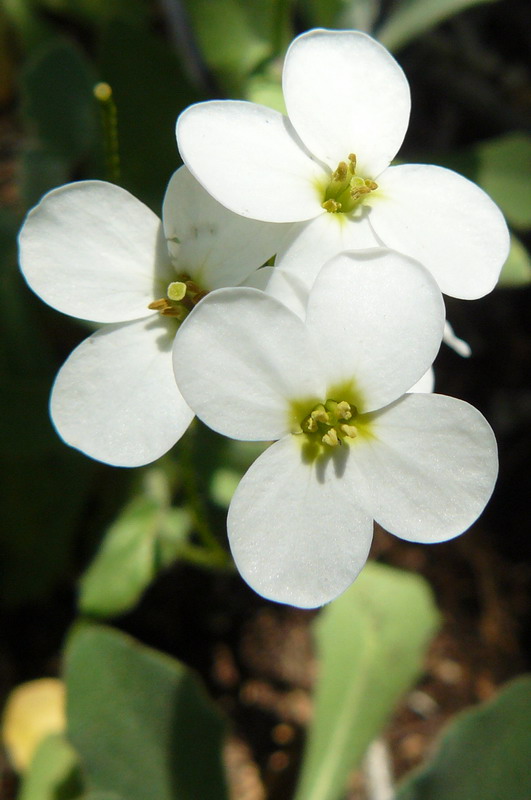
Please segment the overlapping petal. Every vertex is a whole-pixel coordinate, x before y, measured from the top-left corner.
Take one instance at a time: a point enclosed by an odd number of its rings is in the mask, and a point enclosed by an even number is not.
[[[171,351],[175,327],[171,320],[156,317],[120,325],[105,326],[80,344],[67,360],[57,375],[51,398],[51,415],[58,432],[67,443],[94,458],[113,465],[131,467],[146,464],[162,456],[182,435],[192,420],[193,414],[176,387],[172,372]]]
[[[411,102],[408,83],[401,68],[385,48],[369,36],[357,31],[312,30],[295,39],[287,53],[283,75],[283,88],[286,106],[290,120],[309,151],[333,170],[352,153],[357,155],[359,175],[373,179],[388,166],[400,148],[408,125]]]
[[[182,113],[177,122],[177,138],[181,156],[192,173],[212,196],[229,209],[244,216],[269,222],[291,222],[308,219],[322,213],[320,195],[315,183],[324,179],[326,172],[304,149],[288,120],[278,112],[256,104],[242,101],[211,101],[191,106]]]
[[[258,592],[267,598],[305,608],[312,608],[332,600],[350,585],[366,562],[372,538],[372,517],[358,506],[351,485],[340,477],[344,465],[331,458],[325,465],[304,463],[297,438],[290,436],[274,444],[264,452],[243,477],[232,500],[227,523],[230,546],[237,566],[245,580]]]
[[[125,190],[115,185],[99,181],[82,181],[50,191],[29,214],[21,231],[19,241],[21,269],[30,287],[46,302],[58,310],[73,316],[98,322],[116,322],[133,320],[153,314],[147,307],[167,284],[171,268],[160,221],[150,209]]]
[[[463,299],[477,299],[493,289],[509,250],[509,236],[506,224],[500,210],[478,186],[451,170],[429,165],[404,165],[389,168],[378,179],[379,191],[367,201],[372,207],[369,219],[376,234],[386,246],[407,254],[426,265],[437,281],[443,293]]]
[[[232,212],[213,199],[191,174],[186,167],[181,167],[172,177],[167,188],[163,205],[163,221],[165,233],[176,270],[189,275],[204,289],[209,291],[223,286],[238,285],[277,252],[289,226],[275,225],[246,218]]]
[[[219,289],[207,296],[181,326],[175,339],[173,362],[176,380],[186,400],[200,418],[214,430],[236,439],[259,440],[277,439],[289,432],[289,400],[304,397],[320,399],[325,387],[319,371],[318,360],[311,347],[304,323],[281,303],[259,290],[251,288]]]
[[[344,474],[356,488],[363,506],[384,528],[406,540],[428,543],[440,542],[454,537],[465,531],[480,515],[491,495],[497,475],[497,448],[492,430],[480,412],[465,402],[441,395],[407,394],[402,399],[372,416],[371,436],[354,441]]]
[[[440,346],[444,324],[444,306],[440,292],[431,275],[419,264],[398,253],[378,249],[339,255],[322,268],[310,294],[306,323],[316,342],[316,348],[321,355],[329,387],[352,377],[362,405],[359,410],[368,411],[378,409],[395,400],[414,385],[432,364]]]
[[[281,248],[275,261],[276,266],[285,271],[291,272],[310,289],[322,266],[339,253],[350,250],[359,250],[379,246],[380,242],[374,234],[368,219],[368,214],[363,211],[355,216],[350,216],[325,212],[309,222],[294,224],[286,235],[285,246]]]

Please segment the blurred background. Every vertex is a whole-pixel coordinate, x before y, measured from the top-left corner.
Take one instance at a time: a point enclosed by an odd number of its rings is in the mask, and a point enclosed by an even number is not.
[[[412,117],[400,160],[448,165],[481,184],[503,209],[513,234],[513,246],[498,289],[478,302],[447,300],[447,314],[457,334],[471,344],[472,356],[466,360],[444,346],[436,363],[436,391],[468,400],[483,412],[495,430],[500,450],[500,477],[491,504],[470,532],[450,543],[426,547],[410,545],[377,530],[372,555],[379,561],[423,575],[432,586],[443,624],[430,648],[417,695],[402,702],[385,732],[395,774],[400,776],[422,761],[441,726],[460,709],[491,697],[499,685],[531,667],[530,555],[531,343],[531,17],[528,0],[251,0],[0,0],[0,444],[2,459],[0,514],[0,694],[3,700],[23,681],[59,675],[64,637],[78,615],[101,619],[196,669],[231,722],[233,734],[226,756],[234,799],[290,798],[312,705],[310,691],[315,675],[311,627],[315,614],[276,605],[256,596],[234,572],[200,568],[185,561],[183,541],[194,534],[194,518],[172,515],[173,539],[155,552],[142,538],[155,510],[201,502],[223,544],[226,507],[237,480],[258,452],[256,446],[226,443],[195,426],[173,452],[151,467],[124,471],[97,463],[61,443],[48,418],[48,395],[57,369],[91,327],[50,310],[27,289],[17,267],[16,236],[25,214],[48,190],[69,181],[91,178],[110,179],[108,137],[115,112],[121,184],[159,213],[166,184],[180,162],[174,138],[175,118],[189,103],[214,97],[244,98],[281,108],[280,80],[283,55],[293,36],[312,27],[355,28],[371,32],[395,54],[412,86]],[[16,798],[18,779],[11,763],[3,758],[0,800]],[[115,107],[97,102],[93,89],[101,81],[111,86]],[[116,549],[99,549],[118,530],[121,537]],[[189,487],[189,462],[200,470],[197,485]],[[366,797],[354,777],[349,798]]]

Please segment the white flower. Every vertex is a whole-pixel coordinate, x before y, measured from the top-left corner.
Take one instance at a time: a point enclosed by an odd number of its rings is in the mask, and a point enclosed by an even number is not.
[[[58,373],[51,396],[51,415],[58,432],[67,443],[98,460],[120,466],[137,466],[155,460],[171,448],[186,430],[194,415],[176,388],[171,361],[171,346],[180,321],[209,289],[239,284],[275,252],[278,235],[273,226],[241,218],[214,201],[183,166],[173,175],[164,198],[163,225],[151,210],[121,187],[100,181],[87,181],[67,185],[49,192],[29,214],[19,236],[21,269],[28,284],[45,302],[66,314],[105,325],[77,347]]]
[[[305,321],[267,294],[250,288],[222,289],[209,295],[178,331],[173,366],[183,396],[206,425],[235,439],[275,441],[252,465],[237,488],[228,513],[228,536],[236,564],[246,581],[263,596],[302,607],[315,607],[334,598],[354,580],[368,557],[374,520],[403,539],[427,543],[444,541],[465,531],[482,511],[492,491],[497,472],[496,445],[492,431],[478,410],[456,399],[433,394],[404,394],[427,370],[440,346],[445,314],[440,293],[431,276],[420,265],[396,253],[382,250],[366,254],[340,254],[322,269],[311,292]]]
[[[277,260],[283,268],[303,273],[312,283],[321,265],[340,251],[384,245],[414,258],[429,268],[444,293],[469,300],[484,295],[494,287],[509,250],[508,231],[500,211],[479,187],[450,170],[419,164],[388,167],[403,142],[410,114],[410,89],[401,68],[383,46],[361,32],[314,30],[297,37],[288,50],[283,71],[283,88],[288,117],[263,106],[241,101],[213,101],[194,105],[184,111],[177,122],[177,137],[182,158],[196,177],[215,198],[240,215],[267,221],[295,223],[290,241]]]

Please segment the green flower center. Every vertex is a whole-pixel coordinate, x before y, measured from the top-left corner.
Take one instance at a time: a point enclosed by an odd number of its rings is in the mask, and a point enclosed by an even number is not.
[[[351,153],[348,157],[348,162],[341,161],[333,173],[325,190],[324,199],[321,205],[328,213],[350,213],[363,201],[368,194],[379,187],[372,179],[364,179],[356,174],[356,156]]]
[[[337,401],[329,398],[325,403],[319,403],[301,420],[299,425],[292,431],[296,435],[305,434],[311,444],[316,445],[324,445],[331,448],[339,446],[345,439],[350,440],[354,439],[358,432],[354,422],[358,413],[356,407],[345,400]]]
[[[199,286],[187,275],[183,275],[178,276],[179,279],[170,283],[167,289],[166,297],[158,299],[149,304],[148,308],[159,312],[162,316],[175,318],[179,321],[183,321],[190,312],[197,304],[208,292],[204,290]]]

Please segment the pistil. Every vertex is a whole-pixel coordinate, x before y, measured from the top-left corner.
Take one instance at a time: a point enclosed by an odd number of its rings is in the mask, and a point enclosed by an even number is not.
[[[151,302],[148,306],[149,309],[157,311],[163,316],[175,318],[182,321],[207,293],[186,275],[182,275],[179,280],[172,282],[168,285],[166,296]]]

